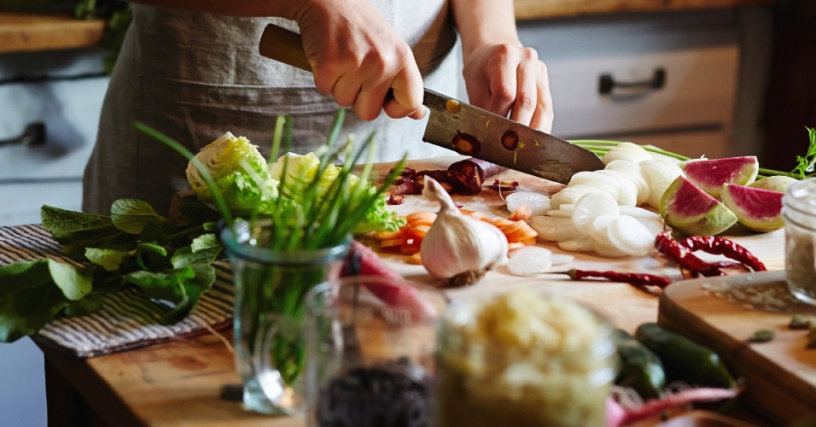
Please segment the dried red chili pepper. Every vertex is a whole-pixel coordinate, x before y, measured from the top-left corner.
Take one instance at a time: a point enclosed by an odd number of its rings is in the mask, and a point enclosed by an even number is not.
[[[668,231],[664,231],[659,233],[655,240],[655,248],[664,256],[671,261],[675,262],[680,266],[689,270],[695,274],[701,274],[706,277],[726,275],[716,266],[710,264],[693,254],[690,249],[683,245],[672,237]]]
[[[627,273],[611,271],[603,271],[583,270],[571,269],[566,273],[572,280],[580,280],[586,278],[601,278],[613,281],[628,283],[636,287],[643,289],[647,287],[656,287],[663,289],[669,285],[671,281],[664,277],[650,274],[636,273]]]
[[[767,271],[766,266],[746,248],[729,239],[716,236],[691,236],[682,240],[680,244],[692,252],[700,250],[710,254],[722,255],[726,257],[740,262],[755,271]]]

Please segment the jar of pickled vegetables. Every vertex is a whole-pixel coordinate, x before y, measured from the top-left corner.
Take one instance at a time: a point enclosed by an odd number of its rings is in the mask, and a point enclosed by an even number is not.
[[[616,355],[609,325],[593,312],[576,303],[565,300],[543,298],[529,291],[515,291],[501,296],[483,300],[457,301],[449,307],[440,325],[438,361],[439,377],[439,396],[436,419],[439,427],[518,426],[605,426],[605,403],[616,373]]]
[[[791,185],[783,198],[783,206],[782,213],[785,224],[785,261],[787,281],[790,290],[796,297],[805,302],[816,305],[816,253],[814,249],[816,242],[816,178],[809,178],[797,182]]]

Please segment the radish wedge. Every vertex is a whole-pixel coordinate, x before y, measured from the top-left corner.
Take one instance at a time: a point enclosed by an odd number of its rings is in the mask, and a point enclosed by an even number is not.
[[[651,251],[656,237],[646,226],[636,219],[627,215],[621,215],[609,223],[607,230],[608,241],[616,248],[625,253],[632,256],[645,256]]]
[[[615,199],[608,195],[603,193],[590,193],[585,195],[576,203],[572,216],[572,221],[575,227],[579,229],[584,229],[595,220],[595,218],[601,215],[611,215],[616,216],[620,214],[620,209]]]
[[[531,228],[538,233],[538,238],[545,241],[557,241],[573,239],[581,237],[579,230],[573,224],[571,218],[543,216],[533,216],[528,222]]]
[[[541,193],[530,191],[517,191],[505,197],[507,208],[513,214],[520,205],[524,204],[530,207],[532,211],[531,216],[544,215],[547,211],[551,209],[551,205],[549,197]]]
[[[668,188],[677,177],[685,174],[676,166],[672,167],[669,163],[662,162],[655,160],[643,162],[640,164],[643,176],[649,185],[650,193],[649,197],[645,203],[651,206],[659,208],[661,199],[663,195]]]

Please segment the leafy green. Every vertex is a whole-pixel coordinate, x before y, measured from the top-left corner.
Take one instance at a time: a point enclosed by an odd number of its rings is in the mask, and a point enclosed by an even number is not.
[[[795,178],[802,179],[807,177],[814,172],[814,166],[816,163],[816,128],[807,128],[809,139],[809,146],[805,157],[797,156],[797,165],[791,172]]]
[[[201,149],[196,155],[216,184],[217,191],[222,194],[229,209],[236,214],[247,214],[256,209],[261,212],[267,212],[274,207],[274,199],[278,197],[277,184],[269,175],[266,159],[262,156],[257,147],[244,137],[236,137],[228,132]],[[203,179],[198,169],[191,162],[187,169],[188,182],[201,201],[207,203],[212,203],[214,193]]]
[[[129,252],[110,249],[93,248],[89,247],[85,249],[85,257],[92,263],[101,266],[107,271],[114,271],[119,269],[124,259],[128,256]]]
[[[148,224],[161,224],[167,220],[158,214],[149,203],[137,199],[127,198],[114,201],[111,208],[111,220],[115,227],[125,232],[132,234],[140,234]]]
[[[90,269],[78,268],[70,264],[59,262],[53,259],[48,259],[48,267],[51,277],[57,286],[69,301],[78,301],[92,291],[92,272]]]
[[[215,281],[215,270],[211,265],[203,264],[196,264],[159,272],[141,270],[125,275],[122,280],[138,287],[150,298],[172,303],[172,310],[161,317],[160,322],[164,324],[169,324],[177,322],[185,317],[192,311],[201,295],[210,289]]]
[[[24,336],[30,335],[36,332],[55,317],[59,312],[69,304],[62,291],[54,283],[50,276],[47,260],[40,260],[32,262],[22,262],[0,267],[0,342],[12,342]]]

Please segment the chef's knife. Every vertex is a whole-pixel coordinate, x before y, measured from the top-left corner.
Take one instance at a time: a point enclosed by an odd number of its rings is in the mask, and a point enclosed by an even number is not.
[[[465,103],[425,88],[423,104],[429,108],[430,114],[423,138],[424,141],[470,156],[561,183],[567,183],[574,174],[581,171],[590,171],[604,168],[604,164],[594,153],[563,140],[477,107]],[[300,35],[270,23],[265,29],[260,40],[259,51],[261,55],[296,67],[311,72],[311,67],[304,52]]]

